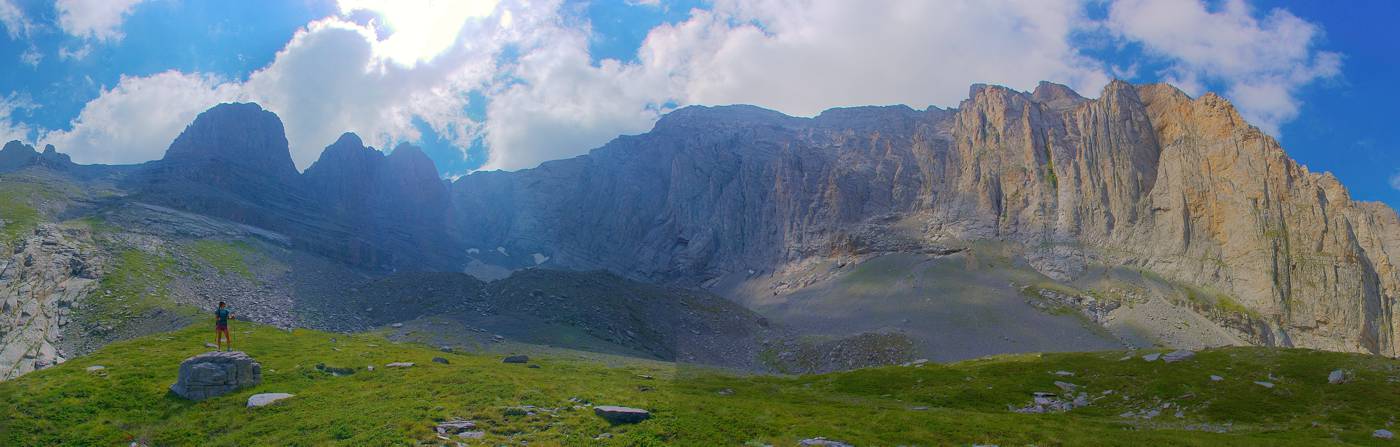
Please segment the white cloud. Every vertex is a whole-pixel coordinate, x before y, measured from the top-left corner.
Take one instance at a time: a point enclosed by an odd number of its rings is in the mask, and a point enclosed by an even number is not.
[[[21,62],[32,67],[37,67],[44,57],[35,46],[31,45],[27,50],[20,54],[20,60]]]
[[[161,158],[172,141],[199,113],[219,103],[239,99],[237,85],[222,82],[213,76],[168,71],[145,77],[122,77],[115,87],[103,90],[98,98],[86,104],[72,123],[71,129],[49,132],[42,139],[72,156],[75,162],[112,164],[141,162]]]
[[[1395,190],[1400,191],[1400,171],[1397,171],[1396,173],[1389,177],[1388,181],[1390,186]]]
[[[347,15],[357,11],[368,11],[380,15],[385,27],[392,30],[392,34],[376,45],[377,51],[403,65],[409,66],[428,61],[450,49],[457,41],[464,24],[470,19],[489,16],[495,9],[497,0],[429,0],[414,2],[399,0],[338,0],[338,6],[342,14]]]
[[[34,27],[33,23],[27,18],[21,9],[11,0],[0,0],[0,25],[3,25],[8,35],[11,40],[17,40],[21,38],[27,38],[31,33]]]
[[[60,28],[69,35],[82,38],[91,38],[101,41],[120,41],[124,36],[121,26],[126,17],[141,0],[57,0],[55,7],[58,13],[58,23]]]
[[[6,96],[0,97],[0,145],[10,141],[17,140],[28,142],[32,141],[30,137],[32,128],[21,121],[17,115],[21,112],[34,109],[38,106],[25,97],[15,93],[12,93]]]
[[[76,48],[72,48],[65,46],[60,48],[58,53],[59,59],[65,61],[85,59],[92,51],[92,45],[86,43],[81,46]]]
[[[1278,126],[1298,116],[1300,104],[1296,90],[1307,84],[1340,74],[1341,55],[1314,48],[1323,35],[1320,28],[1281,9],[1273,9],[1260,17],[1242,0],[1227,0],[1217,11],[1210,11],[1204,3],[1197,1],[1162,0],[1120,0],[1110,6],[1106,27],[1121,38],[1141,43],[1150,54],[1168,61],[1171,67],[1161,76],[1192,94],[1204,93],[1207,83],[1218,82],[1226,87],[1224,95],[1237,105],[1244,117],[1271,134],[1278,135]]]
[[[316,160],[322,150],[344,132],[355,131],[369,144],[385,149],[396,142],[421,138],[413,120],[420,119],[438,133],[468,147],[478,125],[465,115],[469,91],[482,87],[493,75],[495,48],[457,47],[428,61],[405,66],[395,62],[392,56],[377,50],[381,43],[371,28],[333,18],[315,22],[296,34],[269,66],[253,74],[243,86],[246,95],[279,115],[286,127],[294,161],[302,170]],[[489,34],[494,30],[478,23],[468,25],[476,34]]]

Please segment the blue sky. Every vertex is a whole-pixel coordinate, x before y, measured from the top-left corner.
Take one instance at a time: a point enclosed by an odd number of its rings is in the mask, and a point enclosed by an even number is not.
[[[1215,91],[1234,101],[1248,119],[1278,137],[1290,154],[1313,170],[1336,173],[1358,198],[1400,204],[1400,135],[1392,105],[1400,102],[1400,42],[1388,30],[1400,17],[1400,1],[1289,2],[1265,0],[951,1],[812,2],[801,0],[459,2],[349,0],[227,1],[181,0],[0,0],[0,111],[0,137],[54,144],[82,163],[131,163],[158,158],[175,134],[200,111],[219,101],[256,101],[283,118],[298,166],[304,169],[340,132],[355,131],[374,147],[389,148],[403,141],[422,145],[446,177],[480,169],[517,169],[586,152],[619,134],[644,132],[662,113],[687,104],[752,103],[797,115],[812,115],[833,106],[902,103],[916,107],[956,105],[972,82],[987,82],[1028,90],[1040,79],[1064,83],[1091,97],[1112,77],[1138,82],[1169,81],[1194,94]]]

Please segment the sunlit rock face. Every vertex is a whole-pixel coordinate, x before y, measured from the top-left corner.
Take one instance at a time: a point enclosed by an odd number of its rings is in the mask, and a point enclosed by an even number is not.
[[[505,264],[529,265],[522,257],[539,252],[558,265],[577,268],[604,268],[639,278],[697,283],[732,272],[768,270],[801,259],[877,249],[917,250],[990,239],[1017,243],[1034,267],[1053,279],[1071,280],[1090,264],[1127,265],[1217,293],[1252,310],[1218,319],[1253,343],[1398,355],[1394,340],[1400,333],[1392,312],[1400,280],[1391,257],[1400,247],[1400,224],[1394,211],[1380,204],[1354,202],[1332,175],[1312,173],[1289,158],[1272,138],[1245,122],[1227,101],[1210,93],[1194,100],[1171,86],[1112,83],[1091,100],[1063,86],[1043,82],[1033,93],[977,84],[958,108],[915,110],[900,106],[833,109],[813,118],[797,118],[750,106],[688,107],[668,114],[647,134],[621,137],[587,155],[516,172],[483,172],[460,178],[451,187],[453,233],[465,243]]]

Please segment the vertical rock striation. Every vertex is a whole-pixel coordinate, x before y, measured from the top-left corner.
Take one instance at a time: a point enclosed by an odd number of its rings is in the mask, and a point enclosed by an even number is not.
[[[1218,310],[1213,318],[1255,343],[1398,355],[1393,310],[1400,280],[1391,257],[1400,242],[1400,221],[1388,206],[1353,201],[1334,176],[1312,173],[1286,156],[1275,140],[1244,121],[1228,102],[1212,93],[1193,99],[1167,84],[1133,85],[1115,80],[1091,101],[1063,86],[1043,83],[1032,93],[976,84],[957,109],[878,107],[833,109],[813,118],[796,118],[750,106],[688,107],[666,115],[647,134],[621,137],[589,154],[523,171],[476,173],[452,184],[453,232],[469,246],[515,254],[542,253],[565,267],[607,269],[634,277],[697,283],[735,271],[767,271],[797,260],[866,249],[912,231],[912,247],[993,239],[1019,243],[1032,265],[1052,278],[1069,281],[1091,264],[1128,265],[1210,292]]]

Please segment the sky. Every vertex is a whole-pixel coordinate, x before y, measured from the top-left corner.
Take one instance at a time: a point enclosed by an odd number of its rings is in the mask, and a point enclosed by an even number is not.
[[[520,0],[0,0],[0,139],[54,145],[80,163],[136,163],[160,158],[171,141],[198,113],[220,102],[252,100],[283,119],[295,164],[305,170],[342,132],[353,131],[377,149],[408,142],[423,147],[447,179],[477,170],[530,168],[548,160],[578,156],[620,135],[646,132],[662,114],[687,105],[754,104],[798,116],[812,116],[827,108],[869,104],[955,107],[975,82],[1031,90],[1041,79],[1065,84],[1092,98],[1111,80],[1172,83],[1193,96],[1215,91],[1233,102],[1248,120],[1279,140],[1290,155],[1313,170],[1334,172],[1358,199],[1400,204],[1400,88],[1400,40],[1390,30],[1400,19],[1400,2],[1373,0],[1338,2],[1255,0],[630,0],[594,1]]]

